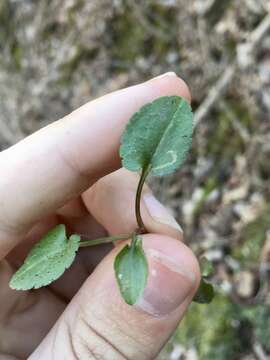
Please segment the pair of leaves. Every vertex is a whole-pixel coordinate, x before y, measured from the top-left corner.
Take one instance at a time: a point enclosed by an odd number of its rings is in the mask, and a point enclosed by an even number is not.
[[[200,284],[198,289],[193,299],[193,301],[201,304],[210,304],[213,299],[215,294],[214,291],[213,285],[208,282],[207,279],[208,278],[213,274],[214,270],[212,263],[205,257],[202,257],[200,264],[201,271],[201,275],[202,275]]]
[[[34,288],[36,289],[49,284],[61,276],[64,272],[73,262],[79,246],[80,237],[77,235],[73,235],[67,240],[65,225],[59,225],[47,233],[32,249],[25,260],[23,265],[20,268],[13,276],[10,282],[10,287],[13,289],[22,290],[26,290]]]

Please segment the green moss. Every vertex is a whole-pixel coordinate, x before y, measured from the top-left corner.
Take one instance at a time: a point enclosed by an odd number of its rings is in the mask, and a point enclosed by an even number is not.
[[[66,62],[62,64],[61,65],[60,70],[61,68],[61,77],[60,77],[55,85],[61,87],[59,88],[69,86],[72,82],[72,78],[73,74],[77,71],[77,69],[82,62],[91,62],[98,54],[98,49],[94,48],[93,49],[89,49],[81,47],[78,46],[77,50],[73,57],[71,58]]]
[[[236,40],[233,38],[229,37],[225,39],[224,46],[225,47],[230,58],[234,58],[232,57],[235,56],[236,52],[236,48],[237,44]]]
[[[256,131],[257,122],[253,117],[249,109],[248,110],[242,102],[241,104],[241,99],[231,98],[227,100],[228,107],[229,106],[230,106],[239,122],[249,131],[251,132],[254,130],[253,127],[255,124],[255,129]]]
[[[175,22],[176,12],[169,8],[154,2],[146,5],[143,13],[140,13],[140,6],[136,12],[136,5],[131,6],[130,4],[124,2],[121,14],[116,14],[107,25],[106,35],[107,34],[106,40],[107,46],[110,46],[112,56],[113,70],[122,70],[134,65],[134,61],[139,57],[145,58],[149,56],[155,57],[155,62],[164,61],[164,59],[170,49],[177,51],[177,40],[175,36],[176,32],[172,27]]]
[[[244,144],[242,139],[237,132],[233,129],[231,121],[225,113],[219,113],[217,119],[216,126],[212,130],[210,135],[209,133],[209,139],[207,148],[207,152],[217,157],[222,157],[223,159],[227,158],[234,158],[235,154],[243,152],[244,148]]]
[[[259,215],[257,219],[246,226],[242,232],[240,246],[234,247],[231,255],[239,261],[242,266],[248,263],[258,263],[261,252],[266,236],[266,232],[270,226],[270,207],[267,207],[263,213]]]
[[[77,22],[78,20],[78,14],[81,10],[85,4],[86,3],[82,0],[75,0],[77,1],[73,2],[72,6],[69,7],[68,12],[68,16],[69,22],[68,20],[69,26],[70,26]]]
[[[196,205],[196,206],[193,211],[193,215],[194,217],[198,217],[203,209],[206,199],[207,201],[208,196],[218,185],[218,181],[216,176],[214,175],[210,176],[209,176],[206,181],[203,190],[203,195]]]
[[[89,48],[80,47],[78,46],[74,55],[70,60],[62,65],[61,69],[64,73],[71,74],[75,71],[81,62],[86,61],[84,62],[89,62],[93,60],[97,55],[98,54],[98,50],[97,48],[87,49]]]
[[[16,31],[13,30],[16,29],[16,24],[14,24],[14,20],[12,15],[12,7],[9,1],[5,0],[1,0],[0,3],[0,51],[3,51],[3,49],[9,50],[11,57],[14,61],[9,61],[6,63],[8,67],[13,70],[14,69],[18,70],[20,68],[21,58],[21,49],[17,40],[16,35]],[[6,58],[0,56],[0,63],[5,63]]]
[[[109,25],[109,30],[108,34],[110,34],[110,43],[112,43],[112,47],[111,52],[115,62],[120,68],[122,63],[133,61],[135,57],[143,53],[144,44],[145,40],[145,32],[142,26],[138,22],[131,11],[128,10],[127,6],[125,6],[124,14],[118,15],[113,18]]]
[[[22,49],[17,42],[14,42],[14,43],[11,49],[11,53],[13,58],[13,62],[16,69],[19,70],[21,69],[21,61],[23,56]]]
[[[214,4],[210,9],[206,15],[209,23],[210,27],[212,27],[217,23],[227,10],[230,6],[232,2],[232,0],[218,0],[220,1],[215,1]]]
[[[157,2],[153,2],[149,7],[147,14],[148,14],[148,20],[151,25],[153,30],[151,34],[151,38],[149,41],[147,50],[149,55],[154,54],[156,58],[156,61],[161,60],[167,54],[170,49],[177,51],[178,44],[176,35],[178,30],[176,27],[177,21],[176,19],[177,13],[174,8],[163,6]]]
[[[189,310],[175,334],[172,340],[168,344],[167,349],[168,353],[172,343],[176,343],[180,344],[186,348],[194,348],[196,351],[200,360],[238,360],[243,355],[249,352],[255,339],[257,339],[266,351],[270,351],[270,345],[269,341],[270,335],[270,306],[257,305],[247,306],[232,303],[228,297],[218,294],[210,305],[201,305],[192,303]]]
[[[9,28],[10,19],[11,15],[11,7],[9,1],[5,0],[1,0],[0,3],[0,26],[2,29],[3,30],[7,27]]]
[[[242,153],[245,151],[246,145],[239,133],[234,127],[231,120],[225,112],[216,112],[216,123],[212,126],[208,135],[208,140],[206,150],[207,154],[211,154],[217,157],[224,159],[233,159],[237,153]],[[234,99],[228,98],[226,101],[228,107],[243,128],[249,133],[251,134],[256,130],[256,126],[257,122],[254,119],[251,113],[238,99]]]
[[[174,341],[179,343],[187,347],[194,347],[198,354],[200,360],[218,360],[236,359],[239,354],[244,353],[247,349],[243,339],[238,335],[241,328],[240,323],[237,322],[237,310],[235,305],[233,304],[225,297],[218,295],[210,305],[204,305],[192,304],[187,314],[181,324],[175,335]]]
[[[270,352],[270,341],[269,343],[270,335],[270,306],[256,305],[258,306],[253,306],[245,307],[242,311],[242,317],[247,319],[252,325],[254,329],[254,334],[256,338],[261,344],[263,347],[264,345],[265,350]]]

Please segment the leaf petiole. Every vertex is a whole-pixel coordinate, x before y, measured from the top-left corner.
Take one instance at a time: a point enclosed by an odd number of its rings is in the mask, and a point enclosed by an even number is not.
[[[132,235],[130,246],[131,252],[133,253],[137,243],[138,239],[138,237],[136,232],[135,231]]]
[[[143,168],[140,179],[138,185],[136,193],[135,208],[136,218],[138,226],[138,228],[137,232],[140,234],[146,233],[146,228],[142,219],[140,208],[141,200],[141,196],[143,188],[143,186],[148,175],[152,167],[148,166],[144,168]]]
[[[131,238],[132,236],[132,234],[127,234],[129,235],[123,235],[111,236],[99,238],[92,240],[83,241],[79,242],[79,247],[85,247],[108,243],[120,240],[127,240]]]

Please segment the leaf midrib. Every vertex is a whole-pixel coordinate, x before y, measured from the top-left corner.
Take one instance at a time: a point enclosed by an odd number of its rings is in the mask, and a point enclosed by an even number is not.
[[[177,112],[181,107],[184,102],[184,101],[181,97],[180,100],[179,105],[176,109],[171,119],[166,127],[165,131],[161,133],[161,135],[158,141],[158,145],[156,146],[155,150],[151,155],[151,160],[149,162],[153,159],[158,150],[160,146],[160,144],[162,140],[166,135],[170,126],[171,123],[174,119]],[[153,169],[151,165],[150,168],[151,169]]]
[[[35,263],[31,265],[26,268],[23,272],[19,274],[18,279],[21,277],[30,270],[37,266],[38,265],[43,261],[46,259],[49,260],[52,258],[60,253],[64,253],[68,248],[68,243],[64,245],[64,249],[57,251],[55,251],[55,250],[48,253],[45,254],[47,255],[42,255],[42,257],[40,257],[38,261],[34,262]],[[27,265],[27,264],[28,263],[24,264]],[[49,257],[50,259],[48,259]]]

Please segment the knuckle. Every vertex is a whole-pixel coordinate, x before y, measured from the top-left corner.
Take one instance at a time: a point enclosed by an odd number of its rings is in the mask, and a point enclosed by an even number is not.
[[[81,338],[80,334],[77,334],[77,333],[72,326],[72,329],[70,324],[66,322],[65,324],[66,330],[67,339],[68,347],[69,359],[76,360],[81,360],[86,358],[90,360],[92,360],[99,359],[95,356],[94,352],[94,349],[91,349],[86,343],[84,338]]]
[[[99,332],[89,320],[89,319],[81,314],[76,318],[76,323],[74,328],[70,329],[69,333],[71,349],[75,360],[87,359],[92,360],[128,360],[128,358],[108,339],[100,332]]]
[[[75,155],[59,145],[56,148],[56,149],[60,158],[65,165],[67,169],[68,169],[77,176],[80,177],[87,185],[89,182],[89,178],[90,178],[89,174],[86,170],[81,167],[79,162]]]

